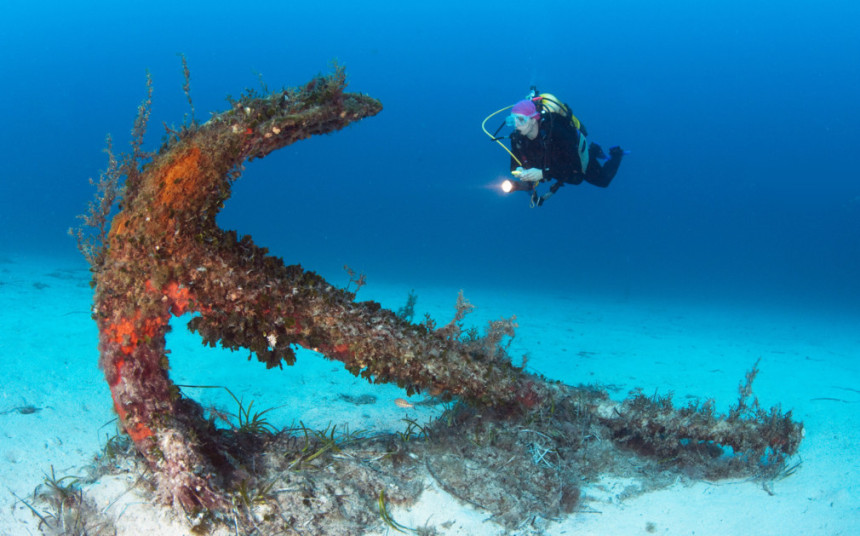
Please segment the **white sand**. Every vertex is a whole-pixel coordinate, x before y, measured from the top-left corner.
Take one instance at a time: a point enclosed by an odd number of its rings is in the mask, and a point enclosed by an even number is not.
[[[510,351],[516,357],[529,353],[529,368],[569,383],[599,383],[613,387],[612,396],[620,398],[637,385],[647,392],[674,392],[678,402],[688,396],[715,397],[721,411],[736,401],[738,384],[757,358],[761,371],[753,389],[764,407],[780,403],[805,423],[806,437],[799,452],[802,465],[796,474],[774,484],[770,493],[754,482],[678,483],[668,489],[630,496],[638,483],[606,480],[586,486],[585,512],[526,531],[522,534],[633,535],[860,535],[860,412],[860,315],[810,310],[783,310],[678,301],[623,301],[568,295],[558,297],[465,287],[466,297],[478,307],[471,319],[481,327],[486,320],[516,314],[521,327]],[[0,266],[0,313],[4,330],[0,342],[0,411],[14,410],[0,416],[0,479],[9,491],[0,492],[0,535],[38,534],[37,519],[12,493],[27,499],[53,466],[57,476],[81,474],[115,429],[108,390],[97,365],[97,331],[89,316],[91,293],[85,268],[75,260],[10,256]],[[303,352],[296,366],[268,372],[262,364],[247,361],[247,354],[205,349],[179,322],[169,340],[174,379],[179,384],[224,385],[259,408],[278,407],[271,418],[283,426],[300,419],[311,427],[324,427],[330,422],[352,428],[401,429],[403,416],[430,418],[434,410],[401,410],[392,401],[403,394],[392,386],[374,386],[353,377],[340,365]],[[395,519],[406,526],[434,525],[441,534],[495,535],[504,532],[480,513],[448,496],[431,482],[418,503],[408,510],[390,509]],[[184,524],[153,511],[122,477],[106,477],[85,490],[129,534],[185,534]],[[404,287],[373,281],[358,296],[397,309],[411,288],[418,294],[418,310],[444,322],[451,318],[458,287]],[[207,404],[234,406],[224,391],[185,389],[186,393]],[[338,395],[376,395],[376,404],[355,406]],[[41,410],[22,414],[13,409],[30,405]]]

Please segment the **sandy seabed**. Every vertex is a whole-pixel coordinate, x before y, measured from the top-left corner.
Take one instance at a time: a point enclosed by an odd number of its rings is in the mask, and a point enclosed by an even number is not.
[[[505,529],[478,508],[456,499],[430,478],[410,508],[388,507],[393,520],[406,527],[430,527],[445,535],[549,534],[590,535],[860,535],[860,325],[860,313],[717,303],[569,295],[520,294],[509,289],[464,288],[465,296],[478,308],[469,318],[480,327],[489,319],[516,315],[520,327],[509,351],[515,360],[527,353],[529,369],[566,383],[602,385],[620,399],[637,386],[645,392],[673,392],[677,400],[714,398],[721,412],[737,400],[737,388],[747,370],[760,358],[754,391],[765,408],[778,403],[804,423],[806,436],[793,463],[800,463],[790,476],[764,486],[758,481],[679,481],[653,491],[642,492],[636,478],[607,477],[585,484],[579,510],[558,520],[534,520],[514,529]],[[116,430],[109,393],[97,364],[97,329],[90,317],[91,295],[88,270],[75,259],[9,255],[0,260],[0,314],[4,333],[0,339],[0,479],[6,489],[0,494],[0,535],[40,534],[39,519],[26,504],[40,509],[33,492],[47,477],[86,476]],[[393,400],[406,395],[394,386],[372,385],[347,373],[342,366],[305,351],[294,367],[270,371],[244,354],[204,348],[178,318],[169,339],[173,380],[182,385],[222,385],[260,408],[274,408],[267,415],[272,423],[285,427],[298,422],[321,430],[331,425],[381,432],[403,431],[405,418],[426,422],[442,413],[438,406],[399,407]],[[156,507],[133,471],[119,471],[82,484],[83,491],[120,534],[189,535],[189,524],[170,510]],[[418,297],[417,312],[445,321],[452,317],[459,286],[384,284],[371,279],[358,295],[397,310],[413,288]],[[230,410],[236,403],[221,389],[184,390],[202,404]],[[366,534],[395,533],[380,523]]]

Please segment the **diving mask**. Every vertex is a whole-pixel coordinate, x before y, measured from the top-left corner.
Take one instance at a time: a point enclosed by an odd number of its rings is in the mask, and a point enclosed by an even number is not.
[[[516,113],[512,113],[506,117],[505,121],[508,127],[512,127],[523,126],[528,122],[531,117],[526,115]]]

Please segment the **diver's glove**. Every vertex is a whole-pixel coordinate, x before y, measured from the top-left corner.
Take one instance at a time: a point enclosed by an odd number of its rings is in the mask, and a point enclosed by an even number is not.
[[[538,182],[543,180],[543,174],[541,170],[536,168],[531,168],[527,169],[517,168],[515,175],[519,180],[527,182]]]

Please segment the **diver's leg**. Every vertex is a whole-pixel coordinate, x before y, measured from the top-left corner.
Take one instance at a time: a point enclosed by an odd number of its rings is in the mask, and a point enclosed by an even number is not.
[[[624,152],[620,147],[612,147],[610,150],[610,157],[605,163],[601,165],[595,156],[604,151],[596,144],[592,144],[589,149],[591,157],[585,175],[585,180],[591,184],[604,188],[608,186],[616,174],[621,162]]]
[[[603,164],[603,175],[606,179],[607,186],[609,183],[615,176],[625,153],[623,149],[617,145],[609,149],[610,159]]]

